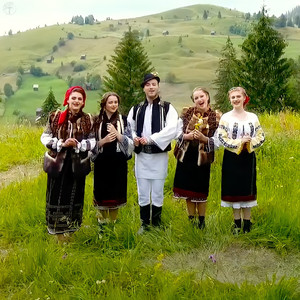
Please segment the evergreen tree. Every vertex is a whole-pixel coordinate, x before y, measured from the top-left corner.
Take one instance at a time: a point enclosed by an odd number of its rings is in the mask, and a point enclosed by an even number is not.
[[[285,103],[289,95],[288,82],[292,74],[291,66],[285,57],[283,59],[284,49],[288,46],[279,32],[272,28],[270,19],[266,15],[263,9],[261,20],[254,26],[252,31],[244,41],[241,46],[242,52],[239,71],[240,81],[241,85],[245,88],[251,98],[249,106],[261,111],[265,110],[270,111],[275,110],[275,111],[283,109],[287,103]]]
[[[294,23],[293,23],[292,19],[288,19],[286,26],[289,27],[294,27]]]
[[[298,60],[289,59],[291,67],[292,67],[292,75],[289,81],[289,85],[290,91],[289,97],[286,99],[285,104],[289,109],[296,110],[300,111],[300,56],[298,56]]]
[[[221,19],[222,18],[221,13],[219,10],[218,14],[218,18]]]
[[[300,17],[298,14],[295,18],[295,24],[296,24],[299,29],[300,27]]]
[[[10,96],[14,95],[14,92],[12,87],[11,84],[7,83],[5,83],[4,88],[3,88],[5,96],[9,98]]]
[[[226,43],[226,44],[222,50],[222,56],[219,62],[219,65],[217,71],[217,78],[214,83],[217,87],[217,92],[215,96],[215,108],[219,109],[223,113],[228,111],[232,108],[228,99],[228,95],[227,94],[230,88],[238,85],[237,70],[237,63],[238,61],[236,56],[236,52],[231,41],[230,37],[228,37]]]
[[[109,61],[107,73],[110,75],[103,77],[103,92],[112,91],[118,93],[121,97],[121,111],[125,114],[127,114],[130,108],[134,105],[142,101],[145,97],[142,89],[140,85],[143,80],[144,74],[149,73],[154,70],[153,69],[146,53],[139,39],[139,35],[137,31],[133,31],[129,28],[129,32],[125,32],[124,36],[114,50],[115,55],[113,55]]]
[[[208,17],[208,12],[205,10],[204,9],[203,18],[205,21]]]
[[[285,15],[284,14],[280,14],[282,15],[275,21],[275,24],[274,22],[275,27],[279,28],[283,28],[286,27],[287,19]]]
[[[43,103],[42,106],[43,115],[47,117],[49,113],[57,109],[60,105],[56,100],[52,90],[52,88],[51,87],[47,97]]]

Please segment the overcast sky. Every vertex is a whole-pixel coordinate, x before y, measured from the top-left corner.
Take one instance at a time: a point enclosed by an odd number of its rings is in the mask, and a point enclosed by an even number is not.
[[[210,4],[238,10],[246,13],[248,12],[252,13],[260,11],[264,3],[269,15],[273,15],[280,16],[280,14],[291,10],[299,4],[299,0],[229,0],[206,0],[185,0],[181,1],[177,0],[154,0],[150,1],[140,0],[48,0],[11,0],[13,1],[0,0],[0,36],[6,33],[11,29],[15,32],[46,25],[52,25],[57,23],[67,23],[71,21],[72,16],[81,15],[84,17],[91,14],[100,21],[108,17],[115,19],[124,18],[129,18],[148,15],[165,11],[176,8],[197,4]]]

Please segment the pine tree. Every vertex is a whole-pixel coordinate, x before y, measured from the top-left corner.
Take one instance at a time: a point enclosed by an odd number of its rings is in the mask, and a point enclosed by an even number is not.
[[[114,53],[109,61],[107,73],[110,75],[103,77],[103,92],[113,91],[119,94],[121,98],[121,102],[120,109],[122,113],[127,114],[130,108],[144,99],[144,93],[140,85],[142,84],[143,78],[146,73],[150,73],[153,69],[146,53],[139,39],[138,31],[132,31],[129,27],[129,31],[125,33],[123,38],[119,44],[115,47]]]
[[[57,109],[60,105],[56,100],[52,90],[52,88],[51,87],[47,97],[43,103],[42,108],[42,115],[45,117],[47,117],[49,113]]]
[[[236,56],[236,52],[231,41],[230,37],[228,37],[225,45],[222,51],[222,56],[219,62],[218,70],[216,71],[217,75],[217,79],[213,82],[217,87],[217,92],[215,96],[215,108],[219,109],[223,113],[228,111],[232,108],[229,101],[227,96],[228,90],[234,86],[238,86],[237,69],[237,65],[238,61]]]
[[[245,40],[241,46],[242,52],[239,71],[240,82],[248,93],[251,99],[249,106],[261,111],[277,111],[283,109],[289,96],[288,82],[292,74],[291,68],[287,59],[282,57],[287,44],[279,32],[272,28],[270,19],[265,14],[264,8],[262,16],[257,24],[254,26],[252,31]]]

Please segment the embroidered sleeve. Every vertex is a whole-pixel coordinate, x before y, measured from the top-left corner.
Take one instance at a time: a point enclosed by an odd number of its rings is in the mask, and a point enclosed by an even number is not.
[[[255,150],[263,144],[265,140],[265,137],[264,132],[258,120],[259,119],[256,119],[254,127],[252,124],[254,133],[252,139],[251,137],[251,142],[247,144],[247,149],[249,153],[253,152]]]
[[[131,127],[129,122],[127,122],[127,126],[124,129],[123,138],[122,142],[119,142],[120,150],[128,157],[132,154],[134,147],[134,143],[133,143]]]
[[[237,154],[240,154],[243,148],[242,144],[241,139],[237,138],[235,138],[236,136],[235,132],[237,129],[237,124],[234,124],[233,128],[232,137],[231,139],[229,136],[229,125],[226,121],[221,119],[219,125],[217,132],[217,137],[219,142],[228,150]]]
[[[132,138],[133,140],[136,136],[137,138],[136,131],[136,122],[133,118],[134,107],[132,107],[129,112],[128,116],[127,121],[130,125],[130,127]]]
[[[48,120],[46,127],[40,139],[43,145],[49,149],[57,149],[57,146],[58,140],[55,136],[54,138],[53,135],[51,128],[51,121],[53,118],[53,114],[50,114]]]
[[[78,142],[75,151],[76,152],[78,153],[79,151],[82,152],[88,151],[92,150],[95,146],[96,145],[96,141],[94,135],[92,134],[90,134],[88,138],[89,139],[83,139],[79,144]]]

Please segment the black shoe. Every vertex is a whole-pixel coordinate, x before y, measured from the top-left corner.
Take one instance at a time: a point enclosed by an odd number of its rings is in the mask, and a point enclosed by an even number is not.
[[[251,231],[252,224],[250,220],[244,219],[243,222],[243,232],[246,233]]]

